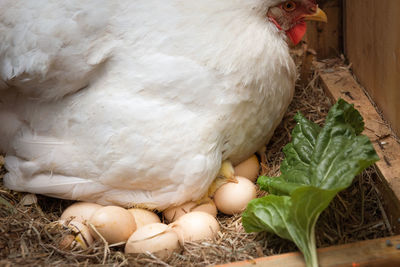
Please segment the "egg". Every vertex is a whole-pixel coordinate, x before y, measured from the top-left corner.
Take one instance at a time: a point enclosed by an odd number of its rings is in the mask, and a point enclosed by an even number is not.
[[[180,249],[177,233],[170,229],[166,224],[158,223],[154,223],[145,225],[135,231],[129,238],[125,246],[125,253],[131,253],[135,254],[148,252],[153,253],[157,256],[161,258],[167,258],[174,251]]]
[[[258,158],[254,155],[234,167],[234,170],[235,176],[238,176],[247,178],[253,182],[257,180],[259,172],[259,163]]]
[[[59,243],[59,245],[58,245],[61,250],[69,250],[73,249],[76,243],[74,235],[67,235],[63,237]]]
[[[170,223],[175,221],[185,214],[186,214],[193,211],[202,211],[208,213],[213,216],[216,216],[217,212],[217,211],[216,207],[214,203],[211,199],[206,203],[198,204],[195,202],[188,202],[176,207],[171,207],[167,209],[163,212],[163,217],[164,217],[166,221],[170,222]]]
[[[138,228],[139,228],[145,225],[153,223],[161,223],[159,216],[153,212],[144,209],[136,208],[130,208],[132,209],[128,209],[128,210],[133,216],[135,220],[136,226]]]
[[[108,243],[112,244],[127,241],[130,236],[136,229],[136,225],[135,220],[131,213],[127,210],[123,208],[116,206],[107,206],[99,209],[95,211],[89,220],[89,222],[99,233]],[[91,233],[96,239],[100,238],[94,230],[90,228]]]
[[[79,246],[84,249],[86,249],[92,245],[94,241],[92,236],[90,233],[89,228],[80,222],[76,221],[71,221],[67,224],[68,221],[64,220],[59,220],[58,223],[71,229],[73,234],[68,235],[63,238],[59,244],[61,249],[71,249],[75,247],[75,246]]]
[[[236,176],[238,183],[227,183],[223,185],[215,192],[214,199],[215,204],[218,210],[228,215],[231,215],[241,213],[247,206],[248,202],[256,197],[256,188],[255,184],[248,179],[243,177]]]
[[[84,223],[90,219],[90,218],[97,209],[104,207],[100,205],[95,203],[85,202],[77,202],[68,207],[62,214],[60,218],[62,220],[70,220],[77,221],[83,223]]]
[[[205,212],[215,217],[217,216],[217,209],[215,204],[213,200],[209,199],[209,201],[207,202],[196,206],[191,209],[192,213],[194,211],[200,211]]]
[[[171,207],[163,211],[163,214],[162,212],[164,219],[168,222],[173,222],[185,214],[190,212],[192,207],[193,207],[197,204],[194,202],[189,202],[182,204],[182,205]]]
[[[207,239],[211,239],[219,232],[220,226],[217,220],[211,215],[207,213],[199,211],[195,211],[186,214],[182,216],[177,220],[170,225],[171,227],[178,235],[179,240],[182,244],[187,241],[194,241]]]

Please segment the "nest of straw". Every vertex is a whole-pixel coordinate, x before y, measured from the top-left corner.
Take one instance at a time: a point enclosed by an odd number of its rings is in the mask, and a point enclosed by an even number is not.
[[[78,265],[89,266],[101,265],[112,266],[139,266],[143,265],[176,266],[199,266],[219,264],[250,259],[293,251],[298,251],[294,244],[268,233],[246,233],[242,227],[240,215],[234,216],[217,215],[222,230],[214,240],[186,243],[182,250],[163,260],[152,254],[128,255],[123,254],[123,246],[108,247],[100,241],[87,249],[62,250],[59,245],[61,239],[70,233],[68,229],[64,229],[54,222],[59,218],[63,210],[74,202],[42,196],[34,196],[8,190],[3,185],[4,167],[0,173],[0,265],[5,266],[20,265],[39,266]],[[375,170],[372,166],[356,178],[351,187],[339,194],[321,215],[316,228],[316,238],[318,248],[393,235],[390,226],[385,220],[385,212],[382,207],[381,198],[375,185],[378,178]],[[283,159],[282,147],[290,141],[291,131],[295,125],[293,117],[299,111],[312,121],[322,124],[332,104],[318,83],[318,71],[316,71],[309,82],[297,86],[293,101],[261,158],[262,174],[273,176],[279,175],[280,164]],[[295,52],[294,56],[296,60],[304,63],[304,54]],[[0,164],[4,158],[0,157]]]

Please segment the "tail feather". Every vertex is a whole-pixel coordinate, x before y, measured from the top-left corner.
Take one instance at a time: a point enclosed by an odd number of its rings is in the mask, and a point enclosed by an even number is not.
[[[61,175],[57,173],[48,172],[44,173],[37,172],[39,167],[33,162],[28,162],[12,156],[5,157],[5,166],[9,172],[4,177],[4,185],[11,190],[40,194],[58,198],[95,202],[102,205],[113,205],[124,206],[128,208],[135,206],[145,207],[151,209],[163,210],[174,203],[173,192],[156,192],[141,190],[128,190],[113,188],[91,179]]]

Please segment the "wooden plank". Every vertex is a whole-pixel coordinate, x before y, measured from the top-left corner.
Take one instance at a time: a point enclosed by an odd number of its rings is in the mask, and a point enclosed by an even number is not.
[[[305,39],[308,45],[308,47],[314,49],[317,53],[318,59],[322,59],[336,57],[343,52],[342,27],[342,0],[318,0],[319,5],[324,11],[328,17],[328,23],[310,22],[308,24],[307,35],[306,33]]]
[[[360,82],[366,89],[384,114],[386,119],[390,122],[397,135],[400,135],[400,56],[400,1],[396,0],[352,0],[350,1],[345,1],[345,39],[346,55],[352,64],[352,68],[357,77]]]
[[[376,168],[381,178],[380,184],[378,185],[384,198],[383,198],[389,221],[393,228],[393,232],[400,233],[400,221],[399,223],[400,214],[400,145],[393,136],[392,132],[386,125],[359,85],[355,80],[348,70],[341,69],[337,70],[330,69],[328,73],[322,73],[320,77],[324,88],[328,94],[334,99],[342,98],[350,103],[353,103],[360,112],[364,119],[365,123],[365,129],[364,133],[370,138],[381,160],[376,163]]]
[[[400,251],[397,247],[400,243],[400,236],[393,236],[393,237],[370,240],[354,243],[318,249],[318,253],[319,263],[321,267],[327,267],[352,266],[356,267],[371,266],[400,266]],[[267,257],[259,258],[252,260],[237,262],[218,266],[241,267],[265,266],[272,267],[278,267],[282,266],[287,267],[301,267],[305,266],[303,257],[300,253],[296,252]],[[388,241],[390,245],[387,244]]]
[[[320,77],[323,86],[329,96],[336,101],[337,99],[342,98],[348,102],[354,104],[364,118],[365,124],[365,129],[364,133],[370,138],[381,160],[376,163],[376,168],[381,178],[379,187],[383,196],[389,222],[391,224],[393,232],[400,233],[400,149],[400,145],[393,136],[393,134],[384,122],[371,103],[363,90],[348,70],[344,68],[330,69],[326,69],[320,65],[315,67],[322,70]],[[321,267],[329,267],[354,266],[358,267],[369,266],[400,266],[400,235],[390,237],[364,241],[342,245],[318,249],[318,254],[319,262]],[[306,266],[301,252],[283,254],[244,261],[231,263],[218,266],[239,267],[266,266],[272,267],[276,266],[295,267]]]

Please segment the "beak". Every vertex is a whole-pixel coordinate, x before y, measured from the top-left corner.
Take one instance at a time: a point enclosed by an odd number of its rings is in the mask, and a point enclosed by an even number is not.
[[[304,20],[307,21],[318,21],[327,23],[328,21],[327,16],[325,12],[319,8],[317,8],[317,10],[314,14],[310,15],[308,15],[304,16]]]

